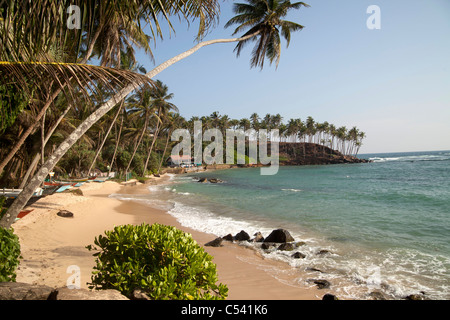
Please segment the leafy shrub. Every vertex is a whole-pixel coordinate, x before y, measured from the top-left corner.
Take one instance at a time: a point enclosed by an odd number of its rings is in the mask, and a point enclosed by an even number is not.
[[[20,247],[19,238],[14,234],[12,229],[8,230],[0,227],[0,282],[16,282],[16,269],[19,264],[20,252]]]
[[[151,225],[143,224],[139,226],[128,225],[116,227],[113,231],[106,231],[104,236],[100,235],[94,242],[100,249],[90,246],[86,248],[99,251],[93,255],[97,258],[92,278],[91,289],[115,289],[130,297],[134,289],[139,288],[152,299],[158,300],[223,299],[227,298],[228,288],[222,284],[216,285],[218,279],[215,265],[212,261],[212,257],[207,253],[194,241],[190,235],[172,227],[157,224]]]

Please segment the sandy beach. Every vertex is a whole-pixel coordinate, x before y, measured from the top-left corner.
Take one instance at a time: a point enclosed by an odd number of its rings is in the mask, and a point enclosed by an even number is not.
[[[13,227],[20,240],[22,254],[23,258],[17,271],[17,281],[33,284],[42,284],[57,288],[65,287],[71,274],[67,272],[70,266],[77,266],[81,273],[81,288],[88,288],[96,258],[84,247],[93,243],[95,238],[107,230],[112,230],[115,226],[127,224],[156,223],[174,226],[190,234],[202,246],[215,238],[215,236],[183,227],[169,213],[135,202],[118,200],[108,196],[114,193],[148,193],[147,185],[123,186],[114,182],[109,181],[104,183],[86,183],[79,189],[83,192],[82,196],[71,193],[55,194],[42,199],[28,209],[35,209],[31,214],[16,222]],[[224,242],[224,247],[217,248],[205,247],[206,251],[212,255],[217,266],[219,281],[227,285],[229,289],[228,300],[319,300],[328,292],[313,287],[308,288],[301,285],[295,286],[287,284],[283,279],[296,271],[285,263],[264,259],[253,250],[235,244]],[[61,210],[68,210],[74,214],[74,218],[63,218],[56,215]],[[150,183],[159,183],[156,179]]]

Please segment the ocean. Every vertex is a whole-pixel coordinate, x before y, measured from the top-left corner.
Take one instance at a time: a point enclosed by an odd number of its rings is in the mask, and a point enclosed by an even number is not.
[[[332,285],[326,291],[344,299],[368,299],[371,292],[381,292],[387,299],[401,299],[412,294],[420,294],[429,299],[450,299],[450,151],[377,154],[360,155],[361,158],[370,159],[373,163],[318,166],[282,166],[276,176],[261,176],[259,168],[245,168],[211,171],[175,176],[165,185],[149,186],[149,195],[112,195],[118,198],[139,201],[167,211],[179,221],[182,225],[218,236],[234,235],[244,229],[251,237],[256,231],[268,236],[273,229],[286,228],[296,240],[305,243],[292,252],[273,249],[263,250],[257,245],[248,243],[242,245],[252,246],[267,258],[283,261],[293,267],[288,276],[277,274],[277,270],[270,270],[273,276],[290,285],[312,286],[308,279],[327,279]],[[217,178],[224,182],[216,184],[197,182],[200,177]],[[306,258],[296,259],[291,256],[296,251],[301,252]]]

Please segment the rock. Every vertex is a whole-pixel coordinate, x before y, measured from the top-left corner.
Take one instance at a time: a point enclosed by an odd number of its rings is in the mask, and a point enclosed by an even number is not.
[[[295,259],[302,259],[306,258],[306,255],[300,252],[295,252],[297,253],[294,253],[291,257]]]
[[[322,299],[324,301],[330,301],[339,300],[335,295],[331,294],[325,294]]]
[[[277,250],[284,251],[293,251],[295,249],[295,245],[292,243],[284,243],[280,245],[277,249]]]
[[[261,232],[258,232],[254,234],[255,239],[254,237],[253,242],[262,242],[264,241],[264,237],[262,236]]]
[[[378,291],[372,291],[374,292],[370,292],[368,295],[371,300],[387,300],[385,296],[382,292]]]
[[[327,273],[319,269],[313,267],[309,267],[305,269],[307,270],[305,271],[310,271],[322,273]]]
[[[328,250],[319,250],[321,251],[317,252],[317,255],[321,255],[321,256],[330,254],[332,253]]]
[[[403,299],[416,301],[421,300],[426,300],[426,298],[421,294],[412,294],[407,296]]]
[[[222,183],[223,181],[219,179],[213,178],[208,181],[211,183]]]
[[[0,283],[0,300],[47,300],[54,291],[54,289],[50,287],[43,285],[33,285],[25,283],[11,282]]]
[[[116,290],[108,289],[110,290],[104,290],[92,291],[85,289],[70,289],[65,287],[63,288],[57,289],[57,294],[54,300],[129,300],[129,299]]]
[[[198,182],[200,183],[204,183],[208,182],[207,178],[200,178]]]
[[[261,246],[262,249],[267,250],[276,245],[277,244],[270,242],[272,243],[267,242],[263,242]]]
[[[75,215],[71,212],[66,210],[62,210],[58,212],[57,215],[64,218],[73,218],[74,216]]]
[[[278,230],[273,230],[271,234],[266,238],[265,237],[264,242],[284,243],[289,242],[294,242],[295,240],[290,234],[287,230],[283,229],[276,229]]]
[[[318,288],[321,289],[329,288],[331,285],[332,284],[328,281],[324,279],[309,279],[308,282],[312,282],[317,285]]]
[[[69,192],[75,195],[82,196],[84,195],[81,189],[71,189],[73,190],[69,190]]]
[[[216,238],[216,239],[205,244],[205,246],[210,247],[221,247],[222,245],[222,243],[223,239],[219,237],[220,238]]]
[[[242,231],[235,235],[234,239],[237,241],[246,241],[250,240],[250,238],[249,234],[242,230]]]
[[[230,234],[226,235],[227,236],[222,237],[222,239],[228,241],[232,241],[230,242],[234,241],[234,237]]]
[[[131,295],[130,299],[133,300],[151,300],[151,299],[141,288],[138,288],[134,289]]]

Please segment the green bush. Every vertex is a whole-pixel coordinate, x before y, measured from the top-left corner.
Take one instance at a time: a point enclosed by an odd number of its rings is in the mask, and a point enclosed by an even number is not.
[[[16,269],[19,264],[20,252],[20,247],[19,238],[14,234],[12,229],[8,230],[0,227],[0,282],[16,282]]]
[[[88,245],[87,249],[99,251],[93,255],[97,258],[92,278],[91,289],[115,289],[130,297],[134,289],[138,288],[145,292],[151,299],[160,300],[194,300],[226,299],[229,288],[222,284],[216,285],[218,279],[215,265],[212,261],[212,257],[207,253],[194,241],[190,235],[172,227],[157,224],[151,225],[143,224],[139,226],[128,225],[116,227],[113,231],[106,231],[104,236],[99,236],[94,242],[99,249]]]

